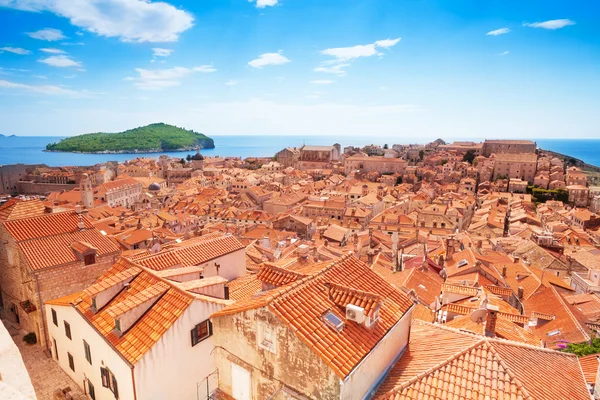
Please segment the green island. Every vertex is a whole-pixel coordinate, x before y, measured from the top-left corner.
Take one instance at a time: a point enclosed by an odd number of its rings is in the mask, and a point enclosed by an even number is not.
[[[117,133],[89,133],[66,138],[56,143],[47,144],[45,151],[86,153],[141,153],[171,151],[185,151],[200,148],[214,148],[214,140],[204,135],[193,131],[162,123],[156,123]]]

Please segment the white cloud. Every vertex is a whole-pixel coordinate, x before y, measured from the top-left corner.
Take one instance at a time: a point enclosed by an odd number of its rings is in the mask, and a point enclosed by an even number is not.
[[[316,94],[313,94],[305,96],[307,99],[320,99],[321,97],[321,95]]]
[[[401,39],[402,38],[397,38],[395,39],[388,39],[376,41],[375,44],[376,47],[389,48],[395,46]]]
[[[194,19],[191,14],[163,1],[135,0],[97,0],[93,1],[77,0],[0,0],[1,6],[28,11],[47,11],[69,19],[71,24],[80,28],[101,36],[110,37],[118,37],[121,41],[132,42],[172,42],[178,40],[180,34],[192,27]]]
[[[558,19],[554,20],[550,20],[542,22],[528,23],[524,23],[523,26],[553,30],[559,29],[571,25],[575,25],[575,22],[569,19]]]
[[[46,53],[57,54],[63,54],[66,52],[62,50],[61,49],[53,48],[42,48],[39,50]]]
[[[204,65],[192,68],[178,67],[160,70],[150,70],[139,68],[135,68],[139,75],[138,77],[128,77],[126,80],[135,82],[135,86],[143,90],[159,90],[180,85],[182,79],[196,72],[205,73],[209,73],[217,70],[211,65]]]
[[[62,40],[66,38],[60,30],[51,28],[46,28],[33,32],[27,32],[26,34],[32,38],[40,40],[49,41],[55,41]]]
[[[26,55],[31,53],[30,51],[22,48],[8,47],[3,47],[1,48],[0,49],[0,53],[7,52],[8,52],[20,55]]]
[[[228,81],[224,84],[230,86],[234,86],[238,84],[239,82],[236,80],[235,80],[232,79]]]
[[[396,39],[389,39],[379,40],[373,43],[365,45],[359,45],[348,47],[332,48],[326,49],[321,51],[321,54],[331,56],[335,58],[334,62],[346,62],[354,60],[361,57],[369,57],[382,54],[376,48],[381,48],[388,49],[396,45],[402,38],[398,38]]]
[[[42,75],[32,75],[32,77],[39,79],[47,79],[47,77]]]
[[[334,83],[334,81],[332,80],[314,80],[309,83],[320,85],[326,85]]]
[[[173,52],[175,50],[170,49],[158,48],[153,48],[153,56],[156,57],[166,57],[170,56]]]
[[[270,6],[274,6],[278,4],[278,0],[249,0],[249,2],[253,2],[256,1],[256,8],[264,8]]]
[[[51,66],[56,67],[82,67],[81,63],[78,62],[72,59],[68,56],[62,55],[56,55],[58,56],[53,56],[43,59],[38,60],[38,62],[44,63]]]
[[[504,56],[509,54],[511,52],[507,51],[505,51],[501,53],[498,55]]]
[[[64,88],[59,86],[49,85],[42,85],[38,86],[15,83],[10,81],[0,80],[0,88],[12,89],[16,89],[21,90],[43,94],[52,95],[63,95],[77,97],[81,96],[85,93],[69,89]]]
[[[510,29],[508,28],[502,28],[494,30],[486,33],[486,35],[495,36],[506,34],[510,32]]]
[[[290,62],[290,60],[282,55],[280,51],[277,53],[266,53],[259,56],[259,58],[252,60],[247,64],[255,68],[261,68],[265,66],[272,65],[280,65],[285,64]]]
[[[329,73],[334,74],[340,76],[345,76],[347,72],[343,69],[351,65],[348,63],[342,63],[344,64],[339,64],[331,66],[326,66],[323,64],[320,66],[315,68],[314,71],[317,72]]]

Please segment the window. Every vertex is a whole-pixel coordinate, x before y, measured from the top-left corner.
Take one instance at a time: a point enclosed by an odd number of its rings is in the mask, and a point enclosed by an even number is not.
[[[89,379],[87,380],[88,388],[88,393],[91,399],[94,400],[96,399],[95,390],[94,386],[93,385]]]
[[[70,369],[74,372],[75,372],[74,360],[72,355],[70,354],[72,353],[67,353],[68,357],[68,361]]]
[[[95,264],[95,254],[89,254],[84,256],[84,264],[87,265]]]
[[[205,339],[212,335],[212,324],[209,320],[205,320],[194,327],[191,332],[192,346],[194,346]]]
[[[84,340],[83,339],[84,351],[86,360],[91,364],[92,364],[91,351],[89,344]]]
[[[54,350],[54,354],[56,362],[57,361],[59,360],[58,350],[56,341],[53,337]]]
[[[57,314],[55,310],[53,309],[51,309],[52,316],[52,320],[55,326],[58,326]]]
[[[120,320],[118,319],[113,320],[115,321],[115,329],[119,332],[123,332],[121,331]]]
[[[65,333],[66,336],[70,339],[72,339],[70,324],[68,322],[64,321]]]
[[[102,383],[103,387],[109,388],[113,393],[118,400],[118,388],[116,379],[113,373],[107,368],[105,368],[101,367],[101,375]]]

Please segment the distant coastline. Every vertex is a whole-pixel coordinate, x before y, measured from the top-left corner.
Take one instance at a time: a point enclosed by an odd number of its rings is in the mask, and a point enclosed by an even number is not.
[[[52,150],[46,149],[42,150],[43,152],[54,153],[64,153],[87,154],[135,154],[158,153],[168,153],[188,151],[193,151],[200,150],[204,147],[200,146],[190,146],[182,148],[174,149],[169,149],[167,150],[159,148],[149,149],[118,150],[107,150],[90,152],[80,151],[72,151]]]

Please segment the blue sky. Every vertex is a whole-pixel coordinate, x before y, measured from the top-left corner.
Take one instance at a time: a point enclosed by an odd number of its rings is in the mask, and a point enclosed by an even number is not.
[[[412,139],[423,137],[465,138],[556,137],[598,137],[600,133],[600,3],[594,1],[368,0],[181,0],[170,2],[129,0],[0,0],[0,133],[23,135],[68,135],[99,131],[116,131],[160,121],[212,134],[335,134],[385,136]]]

